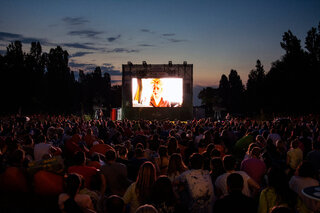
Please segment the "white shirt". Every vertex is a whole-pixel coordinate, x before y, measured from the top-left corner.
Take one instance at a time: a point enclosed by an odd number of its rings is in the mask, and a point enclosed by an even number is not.
[[[275,133],[272,133],[268,135],[267,140],[270,139],[272,140],[274,145],[276,145],[276,141],[281,140],[281,136],[279,134]]]
[[[40,144],[35,144],[34,149],[34,160],[36,161],[41,160],[44,155],[49,154],[50,154],[50,153],[49,149],[50,151],[51,144],[43,143],[38,143]]]
[[[215,182],[215,186],[221,191],[223,196],[224,196],[228,195],[227,184],[227,178],[230,174],[235,173],[237,173],[241,175],[244,181],[243,190],[242,188],[242,193],[247,196],[250,197],[252,196],[248,185],[248,181],[250,178],[246,172],[242,171],[235,171],[231,172],[227,172],[221,175],[217,178]]]
[[[177,178],[179,182],[188,184],[187,185],[189,190],[189,193],[192,199],[189,208],[195,211],[199,208],[200,209],[205,209],[209,212],[212,212],[214,197],[213,185],[209,171],[200,169],[196,170],[191,169],[193,170],[188,170],[184,172]]]
[[[89,195],[83,194],[76,194],[75,199],[75,201],[81,208],[86,209],[94,209],[93,206],[92,201]],[[69,195],[65,193],[61,193],[59,196],[58,201],[58,203],[60,210],[64,210],[64,202],[69,199]]]

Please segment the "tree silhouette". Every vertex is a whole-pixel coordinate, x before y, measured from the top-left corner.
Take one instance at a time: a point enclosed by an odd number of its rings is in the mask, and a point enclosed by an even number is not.
[[[50,49],[49,53],[42,52],[42,48],[40,42],[32,42],[29,53],[23,53],[21,41],[13,41],[7,47],[6,54],[0,56],[0,85],[1,97],[4,103],[0,105],[0,113],[35,112],[66,113],[82,112],[91,114],[94,106],[100,106],[108,108],[121,106],[121,86],[112,86],[109,73],[103,73],[100,67],[96,67],[93,71],[85,71],[79,70],[79,80],[75,79],[75,73],[68,67],[69,54],[59,46]],[[320,112],[320,101],[318,93],[319,89],[318,79],[320,79],[320,22],[317,28],[313,27],[307,33],[305,40],[305,49],[301,47],[301,42],[290,30],[284,33],[280,45],[284,50],[285,54],[279,59],[272,63],[270,70],[266,73],[259,59],[254,69],[250,71],[245,88],[236,70],[231,70],[228,76],[222,75],[217,89],[208,87],[202,90],[198,96],[206,107],[207,114],[212,115],[214,107],[223,108],[232,113],[253,112],[258,112],[262,109],[268,112],[297,113]]]
[[[230,88],[230,107],[229,105],[230,112],[241,112],[243,111],[244,93],[244,87],[242,83],[242,81],[236,70],[231,69],[228,79],[229,80]]]
[[[248,79],[246,87],[247,97],[247,103],[251,103],[245,107],[248,107],[252,112],[257,112],[264,107],[265,87],[265,80],[266,78],[265,71],[262,64],[260,60],[257,60],[256,65],[254,70],[251,70],[248,76]]]
[[[305,47],[307,51],[306,54],[307,54],[308,66],[310,76],[309,79],[306,79],[308,83],[308,88],[307,94],[308,92],[308,97],[310,100],[312,104],[310,105],[311,107],[311,111],[318,111],[319,113],[320,104],[320,100],[318,95],[316,91],[319,91],[319,86],[318,79],[320,79],[320,27],[320,23],[319,21],[318,29],[314,28],[312,28],[308,31],[307,36],[305,42]]]
[[[25,55],[25,64],[27,75],[27,79],[24,79],[30,84],[25,88],[28,92],[27,97],[29,98],[28,99],[26,103],[27,105],[27,109],[30,109],[31,107],[35,110],[40,110],[43,108],[43,104],[45,95],[44,90],[46,86],[44,83],[44,72],[45,68],[46,58],[45,54],[42,53],[42,48],[39,42],[32,42],[31,44],[30,53],[26,54]]]
[[[207,88],[203,88],[198,95],[198,98],[201,99],[202,104],[205,105],[205,112],[207,116],[213,116],[214,108],[215,107],[221,107],[222,100],[219,93],[219,90],[211,87],[205,87]]]
[[[218,87],[219,93],[222,101],[222,106],[229,110],[230,110],[230,86],[229,81],[226,75],[223,74],[219,82],[219,89]]]
[[[24,54],[22,50],[22,45],[20,41],[16,41],[9,44],[7,48],[7,53],[5,57],[5,61],[6,68],[4,71],[4,78],[3,87],[4,97],[8,104],[10,103],[6,109],[11,112],[16,112],[23,107],[25,102],[27,98],[27,91],[26,93],[27,84],[26,80],[28,76],[25,71],[24,64]]]

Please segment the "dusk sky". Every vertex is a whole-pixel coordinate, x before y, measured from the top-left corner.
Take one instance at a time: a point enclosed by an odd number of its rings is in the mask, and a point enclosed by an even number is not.
[[[103,0],[99,1],[77,0],[53,0],[49,1],[39,0],[0,0],[0,53],[4,55],[9,42],[16,40],[21,40],[25,51],[29,51],[31,41],[40,41],[45,52],[59,45],[70,54],[69,65],[74,72],[80,70],[93,71],[96,66],[101,66],[103,71],[108,71],[111,75],[113,82],[121,79],[121,65],[130,61],[135,64],[141,64],[143,60],[151,64],[167,64],[169,60],[176,64],[180,64],[184,61],[194,65],[194,85],[207,86],[217,86],[222,74],[229,74],[231,69],[237,70],[245,84],[249,71],[254,68],[257,59],[260,59],[267,72],[272,62],[280,58],[284,53],[280,46],[283,33],[290,29],[301,41],[303,47],[307,31],[313,27],[317,27],[320,20],[320,0],[298,0],[286,1],[282,0],[262,1],[257,0],[253,1],[238,0],[232,1],[198,0]]]

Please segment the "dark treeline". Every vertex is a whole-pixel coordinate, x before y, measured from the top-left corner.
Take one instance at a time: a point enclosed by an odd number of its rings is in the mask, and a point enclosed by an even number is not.
[[[203,89],[198,96],[206,107],[206,111],[208,115],[212,115],[214,109],[217,108],[233,113],[250,113],[259,114],[263,112],[272,113],[272,112],[285,113],[315,113],[320,111],[320,86],[319,82],[320,76],[320,22],[318,28],[313,28],[308,31],[304,44],[304,49],[301,45],[301,41],[290,31],[284,33],[280,45],[285,50],[285,54],[278,60],[272,63],[270,70],[266,73],[260,60],[257,60],[255,68],[249,72],[247,85],[245,87],[241,79],[236,70],[231,70],[228,76],[222,75],[218,88],[214,88],[208,87]]]
[[[19,112],[26,113],[40,112],[57,113],[91,113],[94,106],[103,107],[108,110],[112,107],[119,106],[119,100],[121,100],[121,87],[111,87],[110,75],[107,73],[102,74],[100,67],[97,67],[91,72],[86,73],[79,69],[79,77],[76,81],[74,72],[69,69],[68,62],[69,54],[59,46],[50,50],[49,53],[42,52],[42,48],[40,42],[32,42],[30,52],[28,53],[23,52],[21,41],[15,41],[8,45],[6,54],[4,56],[0,55],[0,82],[1,100],[0,109],[1,113],[15,113]],[[117,98],[114,94],[120,94]]]

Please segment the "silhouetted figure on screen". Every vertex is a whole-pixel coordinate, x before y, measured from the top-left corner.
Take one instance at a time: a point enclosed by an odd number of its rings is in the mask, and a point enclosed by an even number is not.
[[[150,100],[150,106],[157,107],[170,107],[170,103],[166,100],[163,99],[162,94],[163,90],[163,86],[161,80],[159,79],[153,79],[151,83],[152,83],[152,90],[153,88],[152,94]]]

